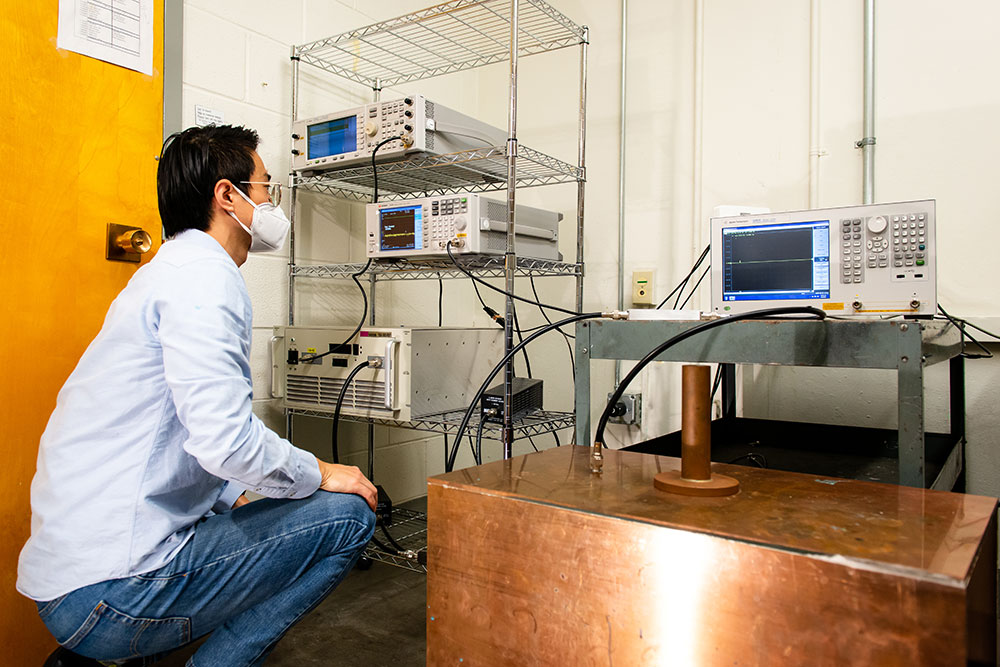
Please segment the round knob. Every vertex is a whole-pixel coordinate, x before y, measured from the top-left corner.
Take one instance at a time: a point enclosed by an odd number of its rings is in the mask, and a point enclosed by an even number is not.
[[[365,131],[368,136],[374,136],[378,131],[378,125],[373,121],[368,121],[365,126]]]
[[[887,219],[883,216],[874,216],[868,219],[867,228],[874,234],[881,234],[887,227]]]
[[[464,230],[467,226],[467,222],[464,218],[460,218],[456,219],[454,223],[454,229],[460,231]]]
[[[150,236],[145,230],[132,230],[119,236],[116,242],[119,248],[127,252],[132,253],[144,254],[150,250],[152,245]]]

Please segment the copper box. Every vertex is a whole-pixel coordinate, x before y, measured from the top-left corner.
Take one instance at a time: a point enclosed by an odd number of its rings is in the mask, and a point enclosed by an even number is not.
[[[653,488],[654,474],[679,467],[679,459],[608,450],[602,476],[590,474],[586,447],[562,447],[430,478],[428,505],[427,664],[432,665],[810,665],[943,665],[994,664],[996,656],[996,499],[714,463],[713,469],[739,479],[741,492],[721,499],[674,496]]]

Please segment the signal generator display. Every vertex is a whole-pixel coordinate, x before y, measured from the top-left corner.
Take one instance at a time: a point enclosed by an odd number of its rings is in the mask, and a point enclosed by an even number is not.
[[[376,155],[377,162],[396,160],[416,154],[440,155],[490,146],[505,145],[507,132],[418,95],[401,98],[377,102],[294,122],[292,128],[292,169],[297,172],[316,172],[369,162],[376,146],[383,141],[393,139],[380,147]]]
[[[503,254],[506,250],[507,208],[505,203],[472,193],[459,195],[447,195],[372,204],[366,206],[367,256],[374,258],[423,258],[446,257],[450,241],[452,254]],[[563,217],[561,213],[520,205],[515,207],[515,251],[518,256],[555,261],[562,260],[558,248],[558,224]]]
[[[835,314],[879,316],[895,314],[933,316],[936,310],[935,200],[916,201],[778,213],[712,218],[712,310],[726,315],[778,305],[813,306]]]
[[[357,116],[352,116],[324,121],[307,126],[307,158],[313,159],[344,154],[357,150]]]

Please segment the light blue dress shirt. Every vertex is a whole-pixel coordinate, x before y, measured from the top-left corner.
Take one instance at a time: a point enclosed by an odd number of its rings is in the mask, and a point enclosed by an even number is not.
[[[34,600],[46,601],[90,584],[152,571],[169,562],[193,535],[197,521],[211,511],[226,511],[245,488],[276,498],[303,498],[317,491],[321,476],[315,457],[276,435],[252,413],[252,384],[249,364],[252,324],[251,305],[243,277],[231,257],[215,239],[203,232],[189,229],[162,245],[156,256],[138,271],[114,301],[99,332],[64,385],[40,443],[37,471],[31,486],[31,535],[19,557],[17,589]]]

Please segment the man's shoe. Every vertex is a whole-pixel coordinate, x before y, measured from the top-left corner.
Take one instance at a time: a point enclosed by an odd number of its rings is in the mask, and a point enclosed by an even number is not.
[[[95,660],[77,654],[61,646],[49,655],[42,667],[101,667],[101,663]]]
[[[140,658],[115,663],[98,661],[75,653],[61,646],[48,656],[42,667],[141,667],[144,659]]]

